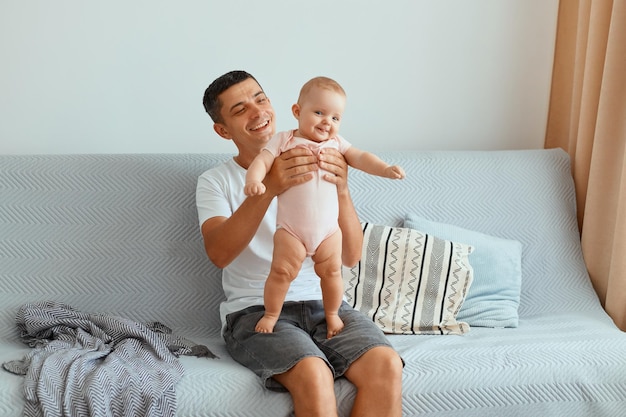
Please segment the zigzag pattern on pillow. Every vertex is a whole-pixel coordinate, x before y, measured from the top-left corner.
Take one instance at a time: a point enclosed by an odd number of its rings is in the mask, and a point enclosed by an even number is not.
[[[346,298],[352,306],[371,318],[385,333],[412,334],[463,334],[470,330],[466,322],[457,322],[456,318],[473,278],[473,270],[467,258],[473,249],[470,245],[440,239],[434,236],[412,229],[363,223],[364,239],[362,258],[357,266],[343,269]]]

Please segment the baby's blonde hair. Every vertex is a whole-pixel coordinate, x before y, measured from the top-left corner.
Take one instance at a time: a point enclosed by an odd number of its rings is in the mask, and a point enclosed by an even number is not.
[[[298,99],[298,104],[300,104],[302,99],[313,89],[316,88],[328,89],[344,96],[345,98],[346,93],[340,84],[334,80],[330,78],[322,76],[318,76],[311,79],[304,84],[301,89]]]

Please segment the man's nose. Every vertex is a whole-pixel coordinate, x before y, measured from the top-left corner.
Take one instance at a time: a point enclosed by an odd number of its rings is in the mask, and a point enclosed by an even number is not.
[[[250,108],[251,112],[254,117],[259,117],[263,112],[263,107],[258,104],[254,103]]]

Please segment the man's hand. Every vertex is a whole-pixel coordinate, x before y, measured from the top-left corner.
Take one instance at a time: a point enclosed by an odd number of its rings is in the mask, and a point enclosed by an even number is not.
[[[313,154],[309,149],[303,148],[295,148],[282,153],[275,159],[271,168],[264,180],[264,183],[268,192],[275,196],[282,193],[291,187],[305,182],[311,180],[313,176],[311,172],[319,169],[317,158]]]
[[[328,148],[330,149],[324,149],[320,151],[319,160],[319,167],[330,173],[324,176],[324,179],[336,185],[339,192],[345,191],[348,186],[348,165],[343,155],[336,149]]]

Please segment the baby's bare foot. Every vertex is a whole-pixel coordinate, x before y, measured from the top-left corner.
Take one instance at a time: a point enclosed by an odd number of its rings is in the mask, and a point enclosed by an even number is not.
[[[344,324],[340,317],[336,314],[326,315],[327,329],[327,338],[329,339],[338,334],[343,330]]]
[[[275,325],[278,319],[264,315],[257,323],[255,329],[256,332],[265,333],[272,333]]]

